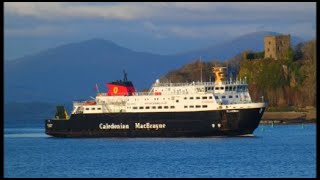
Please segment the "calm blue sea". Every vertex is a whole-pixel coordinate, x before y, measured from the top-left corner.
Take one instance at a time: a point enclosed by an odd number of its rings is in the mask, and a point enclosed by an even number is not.
[[[316,177],[316,124],[305,124],[304,126],[300,125],[260,125],[251,137],[240,137],[176,138],[107,138],[81,139],[71,139],[55,138],[45,135],[42,126],[37,125],[33,127],[21,127],[7,126],[4,130],[4,177],[116,177],[224,177]]]

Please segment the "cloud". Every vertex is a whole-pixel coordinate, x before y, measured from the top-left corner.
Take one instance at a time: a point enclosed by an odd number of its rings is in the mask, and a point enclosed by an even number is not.
[[[98,2],[94,3],[72,2],[4,2],[5,22],[5,34],[10,36],[19,35],[30,35],[34,36],[39,35],[53,34],[70,32],[73,27],[73,32],[88,31],[94,33],[98,33],[101,28],[93,29],[98,23],[109,32],[123,31],[138,33],[147,33],[158,39],[173,37],[200,39],[209,38],[220,36],[233,37],[254,31],[262,27],[270,29],[289,29],[295,24],[291,29],[301,33],[307,34],[308,28],[315,26],[316,2],[230,2],[226,3],[222,2],[112,2]],[[12,17],[21,17],[30,19],[28,22],[33,20],[33,25],[14,21]],[[308,27],[300,27],[303,23],[307,23]],[[13,24],[19,28],[12,28]],[[68,30],[63,30],[66,25]],[[141,25],[140,27],[132,24],[137,24]],[[82,27],[78,29],[74,27]]]
[[[144,6],[141,7],[134,3],[129,3],[117,4],[113,3],[93,4],[94,5],[79,3],[55,2],[5,2],[5,13],[12,14],[19,16],[29,16],[42,19],[54,20],[54,19],[77,18],[101,18],[123,20],[130,20],[140,18],[144,16],[147,16],[152,12],[148,9],[144,9]]]
[[[139,2],[132,2],[110,3],[111,2],[100,3],[58,2],[5,2],[4,5],[5,14],[13,14],[19,16],[28,16],[36,18],[51,20],[61,19],[60,20],[79,18],[101,18],[111,20],[122,20],[126,21],[131,20],[147,20],[158,21],[165,20],[170,21],[181,20],[188,21],[192,20],[194,21],[199,20],[203,21],[214,20],[233,20],[244,21],[275,20],[279,19],[279,14],[286,15],[286,18],[292,18],[300,20],[310,19],[310,15],[315,17],[316,3],[314,2],[275,2],[271,3],[267,2],[230,2],[226,3],[220,2]]]
[[[255,23],[247,24],[235,23],[225,24],[201,25],[196,26],[184,25],[158,25],[155,23],[150,22],[146,22],[142,25],[148,32],[152,33],[155,38],[172,38],[176,37],[186,39],[195,39],[202,40],[209,39],[213,40],[229,39],[235,38],[249,33],[261,31],[269,31],[282,33],[287,34],[289,33],[293,35],[309,38],[315,37],[316,30],[311,28],[314,26],[310,22],[284,23]]]
[[[69,34],[73,31],[64,27],[46,26],[36,26],[34,27],[15,28],[6,28],[4,32],[5,36],[10,37],[24,37],[29,36],[29,37],[55,35]]]
[[[154,34],[154,36],[171,37],[176,37],[192,39],[201,39],[221,37],[226,37],[230,38],[239,36],[248,33],[256,31],[256,24],[246,24],[242,25],[228,24],[223,25],[219,24],[211,25],[191,26],[187,25],[184,26],[180,25],[164,25],[160,26],[150,22],[145,22],[144,24],[144,28],[150,32]]]

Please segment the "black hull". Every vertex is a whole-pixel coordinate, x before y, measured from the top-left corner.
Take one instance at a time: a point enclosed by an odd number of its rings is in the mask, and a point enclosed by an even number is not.
[[[122,113],[88,114],[73,114],[69,120],[46,120],[45,125],[45,130],[46,134],[57,137],[190,137],[213,136],[235,136],[251,134],[258,126],[265,109],[263,106],[262,108],[246,109],[242,109],[234,111],[220,110],[212,111],[190,112],[170,112],[148,113]]]

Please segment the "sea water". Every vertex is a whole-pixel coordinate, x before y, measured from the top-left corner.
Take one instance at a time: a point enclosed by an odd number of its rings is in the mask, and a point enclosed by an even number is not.
[[[316,177],[316,124],[311,124],[297,125],[261,125],[254,131],[253,135],[242,137],[216,137],[194,138],[74,138],[56,138],[45,135],[44,128],[38,125],[31,127],[16,127],[12,126],[4,128],[4,177],[107,177],[111,178],[134,177],[151,177],[202,177],[206,178],[227,177]]]

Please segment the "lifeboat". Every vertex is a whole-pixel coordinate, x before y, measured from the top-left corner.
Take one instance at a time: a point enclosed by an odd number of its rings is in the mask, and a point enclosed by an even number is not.
[[[96,102],[94,101],[88,101],[83,104],[85,105],[96,105]]]

